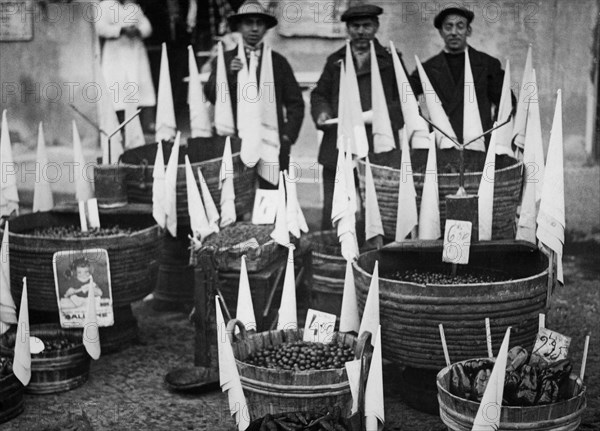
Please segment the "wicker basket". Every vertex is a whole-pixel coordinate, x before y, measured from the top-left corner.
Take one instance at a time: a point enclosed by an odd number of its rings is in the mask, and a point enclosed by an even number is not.
[[[74,251],[95,248],[107,249],[110,263],[113,307],[124,306],[143,298],[152,291],[160,242],[160,230],[150,214],[100,214],[101,226],[117,225],[139,229],[129,235],[117,235],[101,237],[71,238],[50,238],[34,236],[28,231],[49,226],[79,225],[79,215],[74,213],[38,212],[17,217],[10,222],[10,252],[11,284],[13,297],[21,298],[22,278],[27,277],[30,309],[43,311],[58,312],[53,267],[53,253],[63,250]]]
[[[578,395],[570,399],[556,403],[544,405],[523,407],[509,406],[502,406],[499,431],[520,430],[543,431],[549,430],[568,431],[577,430],[581,421],[581,416],[586,406],[586,389],[578,378],[577,383],[579,388]],[[437,376],[438,399],[440,406],[440,417],[451,431],[471,431],[479,407],[479,403],[461,398],[451,394],[449,390],[452,364],[439,372]]]
[[[0,423],[6,422],[12,419],[22,413],[24,409],[23,400],[24,387],[14,374],[13,372],[3,377],[0,377]]]
[[[492,235],[493,239],[513,239],[515,234],[515,224],[516,212],[519,202],[523,178],[522,174],[523,164],[515,159],[509,158],[499,158],[496,166],[495,177],[493,219]],[[398,195],[401,170],[389,167],[371,164],[372,172],[383,224],[385,237],[393,240],[395,236],[395,231],[398,206]],[[438,173],[438,179],[441,225],[443,230],[445,223],[446,206],[445,197],[451,194],[455,194],[459,186],[459,173]],[[470,194],[477,195],[483,172],[465,172],[465,189]],[[417,204],[419,208],[425,176],[424,172],[420,174],[416,168],[413,174],[414,182],[417,193]],[[360,189],[363,196],[365,192],[365,160],[358,159],[358,172]]]
[[[248,404],[251,421],[269,414],[296,411],[316,411],[325,406],[329,407],[338,406],[344,415],[348,414],[352,398],[345,368],[326,370],[297,371],[277,370],[259,367],[243,362],[250,354],[269,346],[276,346],[283,343],[301,340],[303,331],[299,330],[268,331],[250,335],[245,333],[242,325],[241,340],[232,343],[234,353],[242,385]],[[353,335],[336,333],[332,342],[340,342],[349,346],[356,347],[356,339]],[[233,324],[237,321],[229,321],[228,330],[233,330]]]
[[[439,324],[443,323],[450,357],[458,361],[486,355],[485,317],[490,317],[493,341],[499,344],[508,326],[512,327],[511,345],[533,345],[538,329],[538,315],[546,310],[548,282],[548,262],[546,256],[528,243],[513,241],[472,243],[469,265],[459,266],[458,273],[471,270],[503,272],[513,278],[507,281],[488,283],[446,285],[434,284],[426,285],[387,278],[391,272],[408,269],[423,269],[432,271],[451,272],[451,264],[442,263],[442,241],[403,242],[397,249],[385,249],[363,253],[353,265],[359,309],[364,309],[375,261],[379,262],[379,290],[381,322],[383,338],[395,342],[382,345],[384,358],[417,368],[439,370],[444,366],[445,362],[439,336]]]

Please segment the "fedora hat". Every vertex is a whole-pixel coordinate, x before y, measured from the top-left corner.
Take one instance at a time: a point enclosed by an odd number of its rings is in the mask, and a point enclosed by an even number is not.
[[[227,19],[231,29],[235,30],[243,18],[253,16],[260,17],[264,19],[266,23],[267,29],[269,29],[277,25],[278,22],[276,18],[265,9],[259,1],[255,0],[247,0],[239,7],[236,13],[228,17]]]

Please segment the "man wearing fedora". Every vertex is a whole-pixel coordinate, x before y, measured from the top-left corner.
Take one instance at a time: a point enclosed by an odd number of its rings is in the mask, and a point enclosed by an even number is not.
[[[498,107],[501,96],[504,74],[500,61],[492,56],[476,50],[467,44],[467,40],[472,32],[471,23],[474,18],[474,13],[466,8],[452,7],[441,11],[434,17],[434,24],[443,40],[445,45],[443,51],[423,63],[423,67],[433,87],[441,102],[459,142],[462,141],[463,129],[464,81],[465,53],[468,52],[474,80],[479,111],[483,130],[489,130],[493,125],[492,106]],[[411,76],[411,84],[416,95],[423,94],[423,89],[416,69]],[[486,135],[486,146],[489,141],[489,135]]]
[[[404,125],[391,54],[379,43],[375,36],[379,28],[378,16],[383,13],[383,9],[377,6],[367,4],[348,8],[340,18],[346,25],[359,88],[361,107],[363,112],[372,109],[371,87],[370,42],[373,40],[392,127],[398,148],[398,130]],[[328,57],[323,71],[311,96],[311,114],[317,128],[322,129],[324,133],[320,146],[318,161],[322,166],[322,182],[324,197],[324,203],[322,215],[322,229],[330,229],[332,204],[337,158],[337,126],[324,126],[325,120],[338,117],[338,104],[341,64],[345,59],[346,48],[342,47]],[[373,151],[373,140],[371,126],[367,123],[366,128],[370,151]]]
[[[301,90],[296,80],[292,69],[287,60],[279,53],[272,51],[272,58],[275,95],[280,143],[279,160],[279,167],[281,171],[288,170],[291,145],[297,140],[304,115],[304,103]],[[250,64],[250,56],[253,52],[258,59],[257,78],[259,83],[263,48],[263,38],[266,32],[277,25],[277,19],[265,10],[261,4],[254,0],[250,0],[243,3],[235,14],[227,18],[232,31],[238,31],[242,36],[246,58],[246,64]],[[241,59],[237,57],[238,53],[238,46],[224,54],[234,118],[237,110],[237,76],[243,65]],[[216,97],[216,58],[212,66],[212,72],[204,88],[205,94],[209,101],[214,104]],[[278,188],[269,182],[259,177],[259,188]]]

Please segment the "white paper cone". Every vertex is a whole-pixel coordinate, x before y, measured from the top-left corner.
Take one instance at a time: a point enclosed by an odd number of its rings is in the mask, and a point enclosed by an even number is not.
[[[378,262],[376,260],[372,276],[368,294],[365,305],[359,331],[359,337],[363,332],[367,331],[373,334],[377,333],[380,322],[379,291],[379,277]],[[372,344],[375,345],[376,339],[372,338]]]
[[[510,62],[507,58],[501,96],[498,111],[497,120],[499,124],[503,123],[511,116],[512,110],[511,74],[510,66]],[[492,132],[492,138],[490,139],[496,138],[496,154],[501,155],[506,155],[514,157],[514,152],[512,149],[512,133],[514,126],[514,118],[509,123]]]
[[[0,335],[8,329],[8,324],[13,324],[17,323],[17,318],[16,307],[10,288],[10,268],[9,245],[9,222],[5,221],[4,231],[0,248],[0,322],[7,324],[1,328]]]
[[[220,41],[217,46],[217,60],[216,83],[215,118],[215,126],[217,134],[221,136],[230,136],[235,134],[235,126],[232,109],[231,96],[229,89],[226,66],[224,58],[223,45]]]
[[[413,173],[406,127],[403,130],[404,137],[401,158],[401,172],[399,184],[399,190],[396,223],[395,241],[399,242],[404,241],[418,224],[418,214],[416,200],[417,195],[414,183]]]
[[[235,203],[234,176],[234,170],[230,138],[228,137],[225,144],[220,173],[220,186],[221,190],[220,203],[220,210],[221,216],[220,227],[223,228],[235,222],[237,218]]]
[[[161,140],[157,142],[157,151],[154,164],[153,175],[152,200],[153,209],[152,210],[153,216],[158,225],[165,229],[166,225],[166,208],[165,185],[165,170],[163,149]]]
[[[487,153],[483,172],[478,191],[478,215],[479,241],[492,240],[493,211],[494,197],[495,173],[496,141],[496,136],[492,135]]]
[[[24,386],[27,386],[31,377],[31,364],[30,341],[27,288],[26,278],[23,278],[23,287],[18,319],[17,335],[15,341],[13,367],[13,371],[15,375]]]
[[[531,99],[531,86],[533,79],[532,50],[531,44],[528,49],[524,70],[520,87],[518,102],[514,121],[513,138],[513,144],[518,148],[522,149],[525,147],[526,137],[526,130],[529,100]],[[537,98],[537,94],[533,97]]]
[[[349,205],[346,181],[346,164],[344,152],[342,150],[338,150],[337,170],[336,171],[334,189],[332,201],[332,209],[331,218],[334,225],[345,215],[348,209]]]
[[[371,87],[373,111],[373,121],[372,128],[374,153],[385,152],[395,149],[395,142],[390,119],[378,63],[373,41],[370,41],[370,47],[371,69]]]
[[[262,142],[260,150],[260,157],[261,161],[259,165],[258,174],[264,179],[274,184],[278,184],[279,176],[279,155],[281,146],[279,134],[279,130],[276,100],[274,96],[272,83],[275,82],[272,58],[272,51],[269,45],[265,45],[263,49],[263,55],[261,63],[261,68],[260,83],[263,94],[260,99],[261,113],[261,132]]]
[[[359,358],[358,360],[354,360],[345,362],[345,368],[347,373],[349,385],[351,391],[352,397],[352,401],[351,414],[355,414],[358,410],[359,394],[360,383],[361,361]]]
[[[250,65],[238,72],[238,76],[245,75],[244,81],[238,81],[239,92],[237,109],[238,113],[237,119],[239,135],[242,140],[240,152],[240,157],[245,166],[254,167],[260,158],[262,142],[262,109],[263,97],[269,97],[269,95],[264,93],[259,97],[259,90],[257,76],[258,58],[253,51],[250,58]],[[245,61],[245,53],[241,53]]]
[[[564,231],[566,226],[565,217],[564,174],[562,113],[562,100],[560,89],[557,94],[557,98],[549,145],[539,212],[537,218],[537,237],[540,242],[557,254],[557,280],[564,285],[564,280],[562,264],[563,247],[565,239]]]
[[[165,173],[165,203],[166,227],[173,237],[177,237],[177,201],[176,197],[178,164],[181,133],[177,132],[174,144],[172,148],[171,152]]]
[[[200,167],[198,167],[198,172],[199,182],[201,187],[202,197],[210,230],[215,233],[219,233],[219,222],[220,216],[209,189]]]
[[[441,231],[439,205],[439,195],[437,175],[437,167],[435,143],[431,141],[427,162],[419,216],[419,239],[427,239],[434,240],[441,237]]]
[[[294,267],[294,246],[289,247],[288,257],[282,295],[281,303],[278,314],[277,330],[288,329],[297,329],[296,289]]]
[[[481,121],[475,88],[475,85],[470,62],[470,58],[468,50],[465,53],[465,64],[464,68],[465,72],[464,85],[463,121],[463,143],[466,143],[483,134],[483,129]],[[476,141],[468,145],[465,149],[476,151],[485,151],[485,145],[484,138],[482,137]]]
[[[200,242],[203,242],[213,232],[210,226],[202,200],[198,188],[188,156],[186,154],[185,159],[186,183],[188,206],[188,212],[190,219],[190,226],[195,238],[199,238]]]
[[[13,161],[12,151],[8,126],[7,121],[7,112],[5,109],[2,114],[2,127],[0,135],[0,173],[1,177],[0,190],[0,216],[7,216],[16,211],[18,216],[19,205],[19,201],[16,178],[17,168]]]
[[[346,266],[342,304],[340,316],[339,332],[358,332],[360,328],[360,322],[355,287],[352,265],[351,261],[347,261]]]
[[[279,244],[286,247],[290,245],[290,241],[286,210],[286,197],[283,177],[283,173],[280,173],[281,176],[278,189],[278,203],[274,230],[270,235],[273,240]]]
[[[257,326],[250,287],[246,264],[246,257],[244,254],[241,258],[241,263],[239,283],[237,304],[236,319],[240,320],[243,323],[247,330],[257,330]]]
[[[384,236],[384,232],[377,196],[373,176],[369,160],[367,156],[365,168],[366,169],[365,178],[365,220],[366,240],[369,240],[378,236]]]
[[[428,112],[430,117],[430,121],[452,138],[456,139],[456,134],[453,129],[439,97],[436,93],[418,57],[416,55],[415,57],[417,68],[421,82]],[[456,148],[455,144],[445,136],[436,130],[435,133],[437,146],[442,149],[452,148]]]
[[[49,211],[54,207],[53,195],[50,184],[45,176],[46,168],[48,165],[48,159],[46,151],[44,134],[42,122],[39,122],[38,137],[36,176],[36,181],[34,187],[33,207],[32,212]]]
[[[285,180],[285,184],[287,193],[286,206],[286,215],[288,230],[294,237],[299,238],[300,236],[300,228],[298,222],[298,210],[299,204],[297,199],[296,190],[296,185],[294,181],[290,179],[288,173],[284,170],[283,176]]]
[[[92,169],[88,169],[92,166],[85,163],[82,145],[75,121],[72,122],[73,134],[73,143],[74,165],[75,193],[77,202],[84,201],[94,198],[93,183]]]
[[[188,49],[189,84],[188,89],[188,102],[190,114],[190,135],[192,138],[205,137],[212,137],[212,124],[210,112],[210,104],[205,98],[203,94],[203,88],[198,70],[194,52],[191,44]]]
[[[347,41],[346,46],[344,85],[345,92],[344,99],[344,105],[340,107],[338,115],[340,119],[340,123],[344,122],[343,130],[347,131],[350,145],[346,147],[354,154],[361,158],[366,157],[369,151],[368,142],[362,111],[358,83],[351,52],[349,41]],[[352,130],[352,134],[348,133]]]
[[[176,135],[176,123],[169,66],[166,44],[162,43],[162,48],[159,81],[158,93],[156,111],[156,120],[155,124],[156,132],[156,141],[167,140],[173,139]]]
[[[383,385],[381,338],[381,327],[379,324],[375,332],[374,343],[374,349],[371,361],[367,383],[365,393],[365,403],[366,431],[378,431],[382,430],[385,421]]]
[[[92,359],[97,360],[101,354],[101,348],[99,330],[97,319],[95,289],[91,284],[88,290],[87,304],[87,308],[84,321],[83,338],[83,343],[86,350]]]

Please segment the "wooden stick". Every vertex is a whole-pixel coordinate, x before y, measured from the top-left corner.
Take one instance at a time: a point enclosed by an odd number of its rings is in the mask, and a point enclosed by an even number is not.
[[[584,349],[581,368],[580,373],[580,378],[583,382],[587,360],[589,345],[590,336],[588,335],[587,335],[585,340]]]
[[[547,292],[547,296],[546,307],[549,308],[550,304],[551,297],[554,289],[554,285],[556,277],[556,266],[555,261],[556,257],[554,251],[550,250],[549,258],[548,275]]]
[[[108,164],[111,164],[111,146],[110,142],[113,136],[120,132],[122,128],[123,128],[141,113],[141,109],[139,109],[128,118],[123,121],[108,137]]]
[[[490,322],[489,318],[485,318],[486,338],[487,345],[488,355],[489,358],[493,358],[492,341],[491,335]]]
[[[439,327],[440,335],[442,343],[445,359],[447,366],[450,366],[451,364],[445,337],[443,326],[440,322]]]
[[[545,315],[544,313],[540,313],[539,316],[539,329],[545,328]]]

